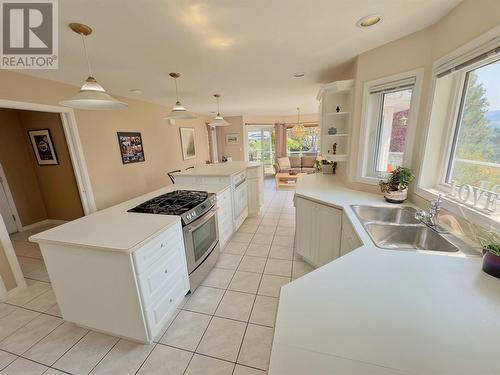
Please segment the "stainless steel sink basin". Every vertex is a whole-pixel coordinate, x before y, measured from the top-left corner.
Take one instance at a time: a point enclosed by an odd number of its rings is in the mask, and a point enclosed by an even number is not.
[[[398,224],[420,224],[420,221],[415,218],[416,209],[411,207],[401,206],[396,207],[380,206],[352,205],[352,208],[361,221],[366,222],[382,222]]]
[[[389,249],[396,249],[400,248],[407,249],[416,249],[433,251],[456,252],[460,250],[441,235],[426,226],[420,225],[401,225],[374,223],[366,223],[365,227],[368,233],[374,242],[378,247]]]

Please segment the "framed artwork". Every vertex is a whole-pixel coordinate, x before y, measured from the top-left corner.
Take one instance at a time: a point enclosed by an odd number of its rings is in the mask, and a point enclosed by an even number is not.
[[[226,144],[231,145],[235,145],[239,143],[239,134],[226,134]]]
[[[57,165],[59,164],[55,148],[54,147],[51,135],[50,129],[41,129],[37,130],[28,130],[28,133],[38,165]]]
[[[144,162],[145,158],[141,134],[140,132],[117,132],[118,140],[121,154],[122,164],[129,164],[139,162]]]
[[[180,130],[181,145],[183,158],[183,160],[196,158],[195,134],[195,128],[185,128],[181,127]]]

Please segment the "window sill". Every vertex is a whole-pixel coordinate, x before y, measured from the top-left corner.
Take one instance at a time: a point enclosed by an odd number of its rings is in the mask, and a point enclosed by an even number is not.
[[[496,212],[489,215],[484,213],[469,206],[451,199],[447,197],[448,192],[434,188],[425,188],[417,187],[415,194],[427,200],[437,199],[441,193],[443,201],[442,207],[453,214],[460,218],[477,225],[485,229],[498,231],[500,224],[500,213]]]

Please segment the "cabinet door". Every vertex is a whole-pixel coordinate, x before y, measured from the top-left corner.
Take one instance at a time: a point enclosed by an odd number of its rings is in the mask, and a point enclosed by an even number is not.
[[[297,253],[315,265],[315,258],[317,258],[317,240],[315,236],[316,217],[315,212],[315,203],[302,198],[296,198],[295,202],[296,210],[296,248]]]
[[[320,204],[316,204],[316,219],[315,232],[318,244],[315,256],[314,262],[317,266],[321,266],[339,257],[340,255],[341,230],[342,224],[342,211],[338,209]]]
[[[259,202],[258,180],[259,179],[249,179],[248,182],[248,207],[249,215],[255,215],[258,213],[259,209],[258,200]]]

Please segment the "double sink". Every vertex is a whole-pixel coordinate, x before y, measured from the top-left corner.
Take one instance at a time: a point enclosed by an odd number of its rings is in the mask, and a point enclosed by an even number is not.
[[[478,255],[475,250],[456,237],[450,234],[441,234],[428,227],[415,218],[415,213],[418,211],[412,207],[406,206],[391,207],[385,206],[375,206],[351,205],[352,209],[359,219],[374,243],[378,247],[386,249],[410,249],[451,253],[461,252],[470,255]]]

